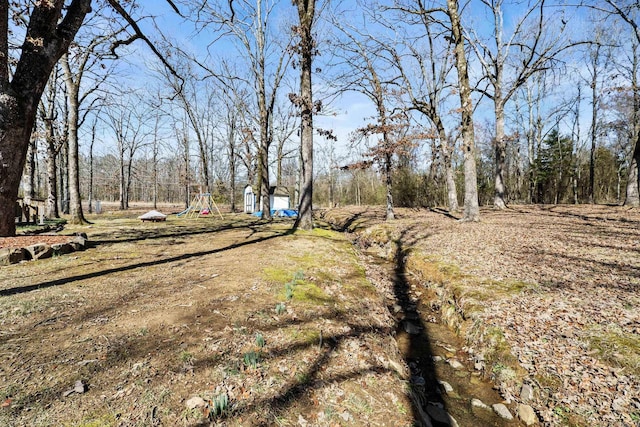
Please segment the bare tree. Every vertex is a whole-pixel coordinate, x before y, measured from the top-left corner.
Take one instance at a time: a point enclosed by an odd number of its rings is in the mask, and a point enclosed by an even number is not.
[[[312,63],[315,50],[315,44],[312,30],[314,25],[316,10],[316,0],[294,0],[294,4],[297,8],[299,24],[295,29],[299,40],[297,47],[299,57],[300,77],[300,91],[298,103],[301,111],[301,125],[300,129],[301,141],[301,186],[298,217],[293,227],[308,230],[313,229],[313,209],[312,205],[313,197],[313,113],[314,107],[312,85]]]
[[[67,134],[68,142],[70,197],[70,211],[71,217],[70,222],[74,224],[83,224],[87,222],[83,213],[80,192],[79,150],[78,131],[84,121],[85,115],[81,111],[81,105],[90,99],[92,105],[98,98],[91,99],[92,95],[104,81],[109,73],[103,73],[101,77],[94,79],[86,90],[82,93],[83,79],[95,68],[101,66],[101,56],[98,51],[114,34],[95,36],[84,48],[78,44],[72,45],[70,50],[74,53],[71,61],[67,52],[62,56],[61,61],[68,103],[68,130]]]
[[[347,39],[342,42],[335,42],[338,51],[333,54],[341,57],[348,67],[343,75],[337,79],[341,82],[342,90],[355,90],[365,95],[373,102],[377,114],[375,122],[357,130],[355,135],[356,139],[373,135],[380,135],[379,141],[369,154],[382,168],[386,190],[386,221],[395,219],[392,191],[392,165],[393,155],[402,146],[398,143],[402,138],[392,141],[394,132],[400,127],[406,127],[405,123],[395,123],[387,105],[391,97],[392,90],[395,86],[395,76],[383,76],[384,69],[388,67],[388,62],[382,53],[385,46],[375,41],[377,36],[363,34],[352,25],[340,23],[338,18],[334,18],[333,23]],[[384,67],[379,62],[387,62]],[[357,164],[368,166],[366,162]]]
[[[505,132],[505,106],[523,84],[536,73],[551,68],[557,56],[570,47],[575,45],[565,33],[568,24],[563,17],[557,23],[546,18],[545,0],[537,0],[527,7],[519,20],[517,20],[510,35],[505,35],[504,15],[504,0],[481,0],[488,9],[492,20],[492,36],[487,43],[474,31],[469,31],[475,36],[470,38],[470,42],[484,70],[484,76],[490,88],[481,92],[493,101],[495,117],[495,189],[494,206],[500,209],[506,208],[506,197],[505,170],[508,139]]]
[[[479,221],[480,217],[477,187],[476,156],[473,116],[473,104],[471,96],[471,88],[469,80],[468,63],[465,48],[465,39],[459,13],[458,0],[447,0],[447,7],[446,11],[451,25],[451,36],[453,41],[455,57],[455,64],[458,76],[458,84],[460,103],[462,144],[464,163],[464,198],[463,221]]]
[[[635,39],[640,43],[640,28],[637,18],[640,6],[637,1],[625,0],[605,0],[601,1],[585,1],[586,5],[607,15],[617,17],[627,24],[631,30]],[[632,142],[634,145],[632,152],[628,175],[628,180],[626,192],[625,205],[632,206],[640,206],[640,131],[635,135],[636,140]],[[637,76],[634,74],[632,78],[633,82],[632,90],[636,93],[635,96],[639,98],[640,88],[636,80]]]
[[[270,198],[269,161],[269,151],[273,138],[273,116],[276,100],[282,81],[291,58],[291,51],[287,40],[279,44],[272,28],[275,24],[274,14],[276,4],[261,0],[241,0],[233,3],[229,9],[226,4],[214,4],[207,2],[197,7],[197,16],[198,24],[203,27],[211,26],[217,29],[222,28],[223,36],[230,35],[239,43],[239,54],[248,61],[246,69],[249,75],[245,80],[248,86],[253,87],[258,116],[258,173],[262,215],[263,219],[271,219]],[[232,80],[242,78],[242,75],[224,76],[218,72],[211,72],[212,76],[222,80]],[[211,70],[210,66],[205,68]]]
[[[108,124],[113,132],[117,145],[119,164],[119,177],[120,191],[119,198],[121,210],[129,209],[130,187],[131,187],[134,158],[138,150],[146,143],[147,136],[151,133],[147,122],[150,117],[147,107],[141,99],[134,93],[120,95],[119,102],[112,102],[107,110]]]
[[[34,3],[30,9],[29,23],[23,43],[18,43],[21,49],[14,71],[10,74],[9,51],[9,2],[0,2],[0,236],[11,236],[15,234],[14,208],[30,138],[37,112],[38,103],[55,64],[66,50],[81,26],[86,15],[91,9],[91,0],[74,0],[68,3],[62,0]],[[66,3],[65,13],[62,11]]]

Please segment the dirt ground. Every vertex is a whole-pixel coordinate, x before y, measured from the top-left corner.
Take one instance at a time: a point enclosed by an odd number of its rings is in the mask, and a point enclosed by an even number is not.
[[[435,288],[440,296],[441,312],[468,342],[469,360],[485,364],[485,371],[495,379],[506,399],[521,402],[521,384],[531,385],[535,393],[532,405],[545,425],[640,426],[640,210],[621,207],[599,206],[515,206],[505,211],[483,209],[481,223],[462,223],[442,210],[398,210],[398,221],[382,225],[382,209],[354,208],[326,212],[324,216],[338,227],[353,231],[363,246],[379,247],[382,254],[400,249],[409,275],[425,288]]]
[[[65,233],[86,232],[93,247],[83,252],[0,268],[0,425],[25,426],[281,425],[286,426],[414,425],[418,418],[412,409],[410,373],[394,339],[396,324],[382,295],[391,293],[368,281],[362,259],[343,233],[320,228],[310,232],[289,233],[291,222],[262,223],[251,216],[225,214],[225,219],[181,220],[171,216],[166,223],[142,223],[134,218],[110,213],[92,217],[94,225],[65,228]],[[531,385],[535,394],[528,401],[543,425],[636,426],[640,420],[640,214],[639,210],[604,206],[517,206],[505,211],[483,210],[480,224],[461,223],[441,210],[398,210],[398,221],[382,223],[382,209],[367,207],[339,209],[318,213],[338,230],[348,231],[360,246],[377,252],[403,269],[398,273],[412,280],[411,300],[437,295],[438,301],[423,301],[450,323],[467,342],[465,360],[495,381],[507,404],[522,402],[521,384]]]
[[[89,226],[65,228],[65,232],[86,232],[93,247],[85,251],[35,262],[27,262],[0,268],[0,426],[91,426],[210,425],[412,425],[411,403],[405,392],[407,374],[393,337],[394,323],[374,287],[366,279],[351,244],[338,233],[320,229],[310,233],[289,234],[290,222],[261,223],[247,215],[227,215],[224,220],[210,218],[187,220],[171,218],[165,223],[141,223],[135,220],[106,214]]]

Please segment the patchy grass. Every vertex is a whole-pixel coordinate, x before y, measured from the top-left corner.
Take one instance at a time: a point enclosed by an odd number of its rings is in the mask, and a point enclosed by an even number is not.
[[[598,357],[614,366],[626,368],[631,372],[640,372],[640,335],[623,331],[618,325],[611,324],[606,326],[598,325],[593,327],[586,332],[586,339],[592,349],[597,351]]]
[[[67,227],[65,233],[86,232],[93,247],[85,251],[41,261],[17,264],[0,268],[0,292],[12,288],[12,294],[0,295],[0,353],[6,359],[0,370],[5,381],[0,391],[8,405],[0,409],[0,425],[50,426],[155,425],[191,426],[211,422],[240,427],[258,419],[267,424],[297,425],[300,415],[316,426],[329,423],[323,410],[330,407],[339,415],[329,417],[333,423],[349,419],[349,425],[382,424],[404,426],[413,425],[412,413],[397,413],[398,404],[408,408],[412,405],[404,391],[405,381],[376,359],[382,353],[369,351],[367,347],[378,342],[381,349],[392,337],[385,316],[372,316],[372,306],[379,312],[386,310],[366,279],[349,243],[341,233],[324,230],[289,234],[290,222],[265,223],[246,215],[228,215],[224,218],[177,219],[171,215],[165,223],[143,223],[126,213],[115,212],[91,217],[92,225]],[[88,387],[84,393],[63,394],[81,379]],[[198,396],[205,400],[205,407],[188,408],[185,401]],[[365,372],[351,363],[355,348],[359,360],[373,367]],[[284,284],[294,282],[292,300],[283,302]],[[354,401],[334,399],[353,389]],[[401,366],[396,352],[383,356]],[[348,340],[362,343],[348,348],[342,344]],[[391,403],[382,392],[395,395]],[[366,409],[364,402],[378,402]]]

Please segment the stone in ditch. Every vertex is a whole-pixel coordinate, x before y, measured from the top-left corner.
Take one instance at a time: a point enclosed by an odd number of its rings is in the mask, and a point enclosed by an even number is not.
[[[464,366],[461,362],[456,359],[450,359],[446,362],[454,369],[463,369],[464,367]]]
[[[531,386],[527,384],[523,384],[521,388],[520,395],[520,397],[523,402],[527,402],[532,400],[534,396],[534,392],[532,387]]]
[[[22,248],[5,248],[0,250],[0,265],[8,265],[17,263],[22,261],[26,259],[26,251]]]
[[[528,405],[524,404],[519,404],[517,407],[517,414],[520,419],[524,424],[528,426],[532,426],[538,423],[537,417],[532,407]]]
[[[513,416],[505,405],[501,403],[497,403],[499,404],[493,404],[492,407],[495,413],[502,418],[508,420],[513,420]]]
[[[449,426],[454,427],[458,426],[456,420],[444,409],[434,404],[429,404],[426,409],[427,413],[436,424]]]
[[[74,251],[74,250],[71,244],[67,243],[61,243],[57,244],[54,244],[51,246],[53,250],[53,254],[58,255],[62,255],[70,253]]]
[[[486,410],[491,410],[491,408],[479,399],[475,398],[471,400],[471,404],[473,408],[478,408]]]
[[[453,388],[448,382],[444,381],[439,381],[439,383],[444,391],[446,392],[444,393],[449,393],[453,392]]]
[[[411,335],[418,335],[422,332],[422,328],[414,323],[413,322],[405,321],[404,324],[404,331]]]

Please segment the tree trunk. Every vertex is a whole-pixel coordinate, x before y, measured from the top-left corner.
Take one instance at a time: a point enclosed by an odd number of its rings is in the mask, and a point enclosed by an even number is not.
[[[458,10],[458,0],[447,0],[447,7],[452,29],[452,34],[455,45],[455,53],[456,67],[458,74],[459,92],[462,118],[461,127],[463,142],[464,174],[464,184],[465,182],[463,221],[479,221],[480,217],[477,187],[477,180],[475,146],[474,136],[473,109],[464,42],[464,38]]]
[[[68,144],[66,140],[62,142],[60,151],[58,157],[60,164],[58,168],[59,176],[59,180],[60,188],[59,193],[61,196],[61,202],[60,211],[64,214],[69,214],[69,187],[68,158]]]
[[[394,210],[392,191],[392,156],[388,151],[385,155],[385,162],[384,166],[385,172],[386,196],[386,219],[387,221],[395,219]]]
[[[35,138],[31,138],[28,146],[23,178],[23,198],[29,202],[36,196],[35,182],[36,160],[36,156],[37,147]]]
[[[32,128],[35,111],[31,112],[15,97],[5,93],[0,99],[0,116],[4,120],[0,120],[0,236],[14,236],[16,231],[15,224],[16,205],[19,187],[25,161],[27,148],[29,143],[29,136]]]
[[[21,47],[20,57],[15,67],[11,82],[9,72],[8,33],[9,11],[8,2],[0,2],[0,236],[15,236],[15,205],[28,146],[37,110],[37,106],[55,63],[66,50],[83,22],[85,16],[91,9],[91,0],[74,0],[65,7],[66,15],[62,17],[62,10],[66,2],[58,1],[37,2],[32,6],[24,42]]]
[[[301,107],[301,132],[302,178],[299,210],[299,214],[294,227],[299,227],[305,230],[311,230],[313,226],[312,200],[313,196],[313,119],[312,74],[312,61],[314,45],[312,30],[315,13],[315,0],[296,0],[300,25],[299,30],[300,34],[300,58],[301,78],[300,85]]]
[[[494,96],[496,124],[495,127],[496,131],[495,140],[495,184],[494,207],[500,209],[506,209],[505,194],[505,185],[504,176],[506,157],[506,141],[504,127],[505,123],[504,116],[504,108],[502,99],[498,94],[498,89],[496,86],[495,90],[496,94]]]
[[[119,168],[119,210],[125,210],[125,186],[126,188],[125,179],[125,171],[124,150],[121,145],[120,151]],[[119,144],[123,144],[122,140]]]
[[[631,206],[636,207],[640,206],[640,194],[639,190],[640,186],[640,175],[638,171],[640,163],[640,135],[635,143],[634,149],[629,168],[628,181],[626,191],[625,206]]]
[[[93,211],[92,207],[93,199],[94,175],[94,162],[93,151],[95,142],[96,128],[96,124],[95,121],[92,130],[91,140],[89,148],[89,166],[88,205],[88,211],[90,215]]]
[[[59,218],[58,202],[57,163],[56,165],[57,150],[55,138],[53,131],[53,126],[50,120],[46,120],[45,122],[47,149],[47,157],[46,161],[47,165],[47,198],[45,210],[45,215],[49,218]]]
[[[69,200],[70,224],[86,224],[87,222],[83,215],[80,190],[79,165],[79,145],[78,138],[79,116],[79,85],[75,83],[69,66],[66,54],[61,60],[67,92],[69,106],[68,113],[68,131],[67,135],[68,147],[68,164]]]
[[[439,116],[436,122],[436,129],[437,127],[440,143],[440,147],[442,154],[445,178],[447,189],[448,208],[450,212],[458,212],[459,208],[457,194],[457,190],[452,166],[451,155],[451,150],[445,130],[442,122]]]

